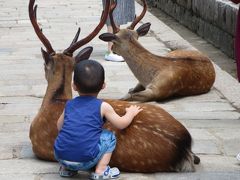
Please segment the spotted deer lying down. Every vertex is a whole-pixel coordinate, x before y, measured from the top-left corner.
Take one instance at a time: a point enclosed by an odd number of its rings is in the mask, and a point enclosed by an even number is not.
[[[138,104],[143,110],[134,119],[132,123],[127,129],[121,130],[114,129],[110,124],[106,123],[105,127],[115,132],[117,139],[117,145],[112,157],[110,165],[119,167],[121,170],[131,172],[148,172],[171,171],[194,171],[194,162],[199,163],[199,158],[193,154],[191,150],[192,140],[190,135],[186,128],[169,114],[161,108],[157,106],[146,104]],[[50,161],[55,161],[53,150],[54,141],[58,133],[57,128],[57,121],[64,108],[66,101],[72,98],[71,81],[74,64],[84,59],[88,59],[92,51],[91,47],[84,48],[74,59],[71,54],[77,49],[89,42],[99,31],[104,24],[107,16],[110,5],[110,0],[108,0],[100,22],[94,31],[87,37],[77,42],[79,31],[74,39],[72,44],[62,53],[56,54],[51,45],[38,26],[36,19],[36,6],[34,9],[34,0],[30,0],[29,7],[29,13],[32,24],[39,38],[47,49],[47,51],[42,50],[43,57],[45,61],[45,74],[48,84],[46,92],[40,109],[33,121],[30,128],[30,137],[32,144],[33,151],[38,158]],[[110,103],[119,115],[124,115],[126,107],[130,106],[129,102],[114,100],[105,100]]]
[[[185,127],[160,107],[148,104],[138,103],[138,105],[142,107],[143,111],[138,114],[128,128],[124,130],[118,130],[113,128],[110,124],[106,124],[106,128],[114,131],[117,138],[117,145],[111,160],[110,165],[118,167],[123,171],[134,172],[165,172],[174,171],[178,172],[183,171],[195,171],[194,163],[199,163],[200,159],[191,152],[192,141],[191,136]],[[110,103],[119,115],[124,115],[126,107],[130,106],[130,102],[115,100],[105,100]]]
[[[92,51],[93,47],[87,47],[82,50],[74,57],[72,57],[74,51],[86,44],[94,38],[102,28],[108,16],[109,9],[110,5],[110,0],[107,0],[106,6],[99,23],[92,33],[82,39],[78,41],[78,39],[80,32],[80,27],[70,46],[61,53],[56,53],[53,49],[50,43],[43,33],[38,24],[36,18],[37,6],[34,6],[36,0],[29,0],[29,14],[30,20],[35,31],[40,40],[45,46],[47,51],[41,49],[44,61],[45,72],[45,76],[48,84],[46,92],[40,109],[37,115],[31,124],[30,129],[30,137],[32,144],[32,148],[37,157],[42,159],[49,160],[54,160],[53,145],[56,137],[58,133],[57,126],[57,121],[64,109],[66,101],[72,98],[72,90],[71,86],[72,78],[72,74],[75,64],[84,59],[88,59]]]
[[[112,50],[123,57],[131,70],[139,82],[135,88],[129,90],[128,94],[122,100],[137,101],[156,101],[165,99],[172,96],[187,96],[200,94],[208,92],[211,88],[215,80],[215,73],[214,68],[209,58],[197,51],[177,50],[171,52],[164,56],[158,56],[145,49],[138,41],[138,37],[146,35],[150,28],[151,23],[146,23],[142,25],[135,31],[133,30],[136,25],[145,15],[147,8],[146,1],[143,0],[144,8],[140,16],[136,18],[130,26],[126,29],[119,29],[115,24],[112,16],[112,12],[116,6],[116,2],[112,4],[110,14],[110,19],[114,30],[114,34],[110,33],[105,33],[99,36],[102,41],[113,42]]]

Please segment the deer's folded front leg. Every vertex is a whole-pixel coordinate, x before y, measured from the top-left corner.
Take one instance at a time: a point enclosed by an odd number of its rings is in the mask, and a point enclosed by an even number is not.
[[[130,101],[131,99],[132,94],[137,92],[145,90],[145,87],[139,83],[133,88],[129,89],[128,93],[123,97],[119,100]]]
[[[130,97],[126,100],[131,101],[140,101],[142,102],[149,101],[153,100],[156,96],[156,94],[153,89],[147,88],[145,90],[138,92],[134,93],[130,93],[129,96]]]
[[[147,85],[146,89],[142,91],[128,93],[124,100],[133,101],[144,101],[161,100],[170,96],[177,92],[181,86],[179,85],[180,83],[178,79],[174,79],[175,76],[177,76],[177,73],[175,72],[171,72],[171,73],[163,71],[164,72],[161,72],[153,79],[149,85]]]
[[[133,88],[129,89],[129,92],[127,93],[131,93],[129,94],[134,93],[145,90],[145,87],[139,83]]]

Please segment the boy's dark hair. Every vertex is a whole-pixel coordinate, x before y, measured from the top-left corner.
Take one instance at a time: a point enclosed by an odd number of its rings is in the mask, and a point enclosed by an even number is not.
[[[102,88],[103,84],[105,80],[105,75],[103,66],[99,63],[93,60],[83,60],[76,64],[74,68],[74,76],[73,81],[74,79],[74,84],[76,85],[79,92],[84,93],[98,93]]]

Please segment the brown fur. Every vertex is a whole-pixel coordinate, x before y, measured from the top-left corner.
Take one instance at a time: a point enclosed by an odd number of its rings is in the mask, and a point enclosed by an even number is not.
[[[215,73],[214,68],[209,58],[197,51],[176,50],[169,53],[165,56],[158,56],[153,54],[147,50],[137,41],[138,35],[136,31],[128,29],[121,29],[116,35],[117,39],[113,40],[113,51],[122,56],[139,82],[138,86],[141,86],[142,88],[131,91],[123,98],[123,100],[138,101],[143,101],[162,100],[172,96],[187,96],[200,94],[208,92],[211,88],[215,80]]]
[[[71,99],[72,97],[71,83],[72,79],[72,74],[74,62],[74,59],[65,55],[61,54],[56,54],[53,58],[53,62],[51,66],[46,68],[45,75],[46,73],[46,78],[48,82],[48,86],[40,109],[37,115],[34,119],[30,127],[30,134],[29,134],[32,144],[32,148],[37,157],[42,158],[40,159],[50,160],[54,161],[53,150],[53,145],[56,137],[58,133],[56,123],[57,125],[57,121],[64,109],[66,100]]]
[[[113,12],[116,7],[117,3],[116,1],[112,2],[109,13],[109,15],[114,34],[108,33],[104,33],[98,37],[104,41],[113,42],[113,51],[122,56],[139,82],[135,88],[129,90],[129,93],[121,100],[138,101],[143,101],[162,100],[172,96],[187,96],[200,94],[208,92],[211,88],[215,80],[215,71],[210,59],[197,51],[191,51],[177,50],[171,52],[165,56],[158,56],[153,54],[144,48],[138,41],[138,37],[146,35],[150,28],[151,23],[146,23],[142,25],[134,32],[135,27],[144,16],[147,10],[147,4],[146,0],[141,0],[143,5],[143,9],[140,15],[136,17],[129,27],[125,29],[121,29],[116,26],[113,16]]]
[[[74,64],[84,59],[88,59],[92,52],[92,47],[87,47],[83,49],[73,58],[73,53],[79,48],[86,44],[94,38],[99,32],[104,25],[108,15],[110,4],[110,0],[106,0],[106,5],[104,10],[102,13],[101,19],[95,29],[88,35],[82,39],[78,41],[78,39],[80,32],[80,27],[78,30],[70,46],[61,53],[57,54],[55,52],[47,38],[43,33],[37,21],[37,5],[35,5],[35,0],[29,0],[29,4],[28,9],[29,13],[29,17],[33,27],[38,37],[45,47],[46,51],[42,49],[42,53],[45,64],[45,77],[48,83],[47,89],[40,109],[37,115],[34,119],[30,127],[30,131],[29,135],[32,143],[32,148],[37,157],[42,159],[54,161],[53,150],[53,145],[56,137],[58,133],[57,130],[57,121],[64,109],[66,101],[72,98],[71,81],[72,83],[72,75]]]
[[[108,122],[105,127],[115,132],[117,139],[117,146],[113,154],[110,165],[115,166],[125,171],[136,172],[147,172],[170,171],[194,171],[193,160],[191,153],[191,137],[186,128],[160,107],[148,104],[137,104],[142,107],[143,111],[137,115],[129,127],[123,130],[118,130],[112,127]],[[130,103],[116,100],[107,100],[113,107],[119,115],[124,115],[126,107],[130,106]],[[178,165],[182,163],[189,164],[189,167],[184,170],[181,166],[178,170]]]

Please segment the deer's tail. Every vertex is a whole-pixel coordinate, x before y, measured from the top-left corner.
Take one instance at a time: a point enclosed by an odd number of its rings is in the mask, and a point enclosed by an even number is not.
[[[175,162],[176,163],[175,166],[174,171],[181,172],[191,172],[195,171],[195,164],[199,164],[200,162],[200,158],[191,151],[192,147],[192,140],[191,136],[187,130],[183,136],[182,140],[178,142],[178,151],[177,149],[178,154],[177,158]]]
[[[179,163],[177,165],[175,169],[176,172],[194,172],[195,170],[195,166],[193,165],[201,163],[200,162],[200,158],[190,151],[186,154],[186,157]]]

